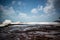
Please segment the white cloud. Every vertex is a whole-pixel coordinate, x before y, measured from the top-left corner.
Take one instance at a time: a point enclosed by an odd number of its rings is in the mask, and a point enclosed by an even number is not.
[[[27,4],[21,1],[19,1],[18,0],[17,5],[21,6],[25,6]]]
[[[5,18],[7,17],[9,17],[7,18],[8,19],[8,18],[14,18],[10,20],[16,19],[15,20],[25,20],[26,22],[27,20],[29,21],[29,20],[33,20],[36,19],[37,17],[36,15],[28,15],[27,13],[23,13],[23,12],[18,12],[18,14],[16,15],[16,11],[13,9],[13,7],[10,7],[6,9],[4,6],[2,6],[3,15],[2,16]],[[28,19],[30,19],[28,20]]]
[[[15,5],[23,6],[26,4],[21,1],[12,1],[12,5],[17,4]]]
[[[19,0],[18,5],[22,5],[22,2],[20,1]]]
[[[35,15],[29,15],[26,13],[24,13],[20,12],[17,17],[18,18],[25,21],[30,21],[35,19],[39,17]]]
[[[2,11],[5,16],[10,15],[10,16],[14,16],[15,14],[15,9],[14,11],[13,7],[10,7],[6,9],[6,8],[3,7],[5,6],[2,7],[3,9]]]
[[[38,10],[41,11],[39,10],[43,10],[43,6],[38,6]]]
[[[31,16],[26,13],[21,13],[23,12],[19,13],[17,17],[23,19],[27,19],[25,20],[30,19],[35,16]]]
[[[45,6],[43,11],[46,13],[53,13],[55,11],[53,3],[53,0],[47,0],[46,6]]]
[[[33,21],[33,20],[40,19],[41,18],[43,19],[43,18],[45,18],[50,16],[49,14],[42,14],[42,15],[28,15],[27,13],[23,13],[21,12],[18,15],[17,17],[18,19],[21,19],[25,21]],[[44,17],[42,18],[42,17]]]
[[[12,4],[15,4],[16,2],[17,1],[12,1]]]
[[[12,14],[15,13],[15,9],[14,11],[13,7],[11,7],[6,11]]]
[[[1,7],[0,10],[1,11],[3,12],[0,14],[4,14],[0,16],[4,19],[11,19],[12,20],[17,18],[17,16],[16,12],[13,7],[4,8],[6,7],[4,6],[0,6]]]
[[[18,17],[23,17],[21,18],[27,17],[27,14],[25,13],[19,13]]]
[[[43,10],[43,6],[38,6],[37,8],[33,8],[31,11],[31,13],[37,13]]]
[[[38,13],[38,10],[35,8],[31,10],[31,13]]]
[[[8,24],[13,22],[10,20],[6,20],[2,23],[4,24]]]
[[[0,11],[2,11],[4,9],[2,5],[0,5]]]

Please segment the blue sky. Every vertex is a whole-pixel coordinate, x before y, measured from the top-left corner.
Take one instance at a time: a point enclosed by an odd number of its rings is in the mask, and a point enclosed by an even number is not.
[[[17,21],[24,22],[51,22],[57,20],[60,16],[60,4],[59,6],[60,2],[59,0],[55,1],[56,0],[0,0],[0,22],[4,21],[5,20]]]

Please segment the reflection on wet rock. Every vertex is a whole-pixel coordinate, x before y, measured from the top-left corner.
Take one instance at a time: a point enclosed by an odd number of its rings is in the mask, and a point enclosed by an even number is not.
[[[39,25],[41,24],[31,25],[32,24],[28,25],[29,24],[23,25],[17,25],[19,24],[15,25],[17,24],[12,25],[10,24],[6,27],[1,27],[0,30],[0,40],[60,40],[59,36],[60,38],[60,26],[52,25]]]

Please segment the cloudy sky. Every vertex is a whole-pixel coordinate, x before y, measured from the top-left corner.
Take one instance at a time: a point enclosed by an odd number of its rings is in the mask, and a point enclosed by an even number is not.
[[[4,21],[5,20],[19,21],[22,22],[51,22],[57,20],[60,16],[60,0],[0,0],[0,22]]]

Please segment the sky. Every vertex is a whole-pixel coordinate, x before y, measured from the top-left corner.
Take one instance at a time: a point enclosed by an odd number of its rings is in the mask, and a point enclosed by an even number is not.
[[[0,22],[3,22],[5,20],[10,20],[16,22],[16,21],[25,22],[52,22],[56,20],[60,17],[60,0],[0,0]]]

